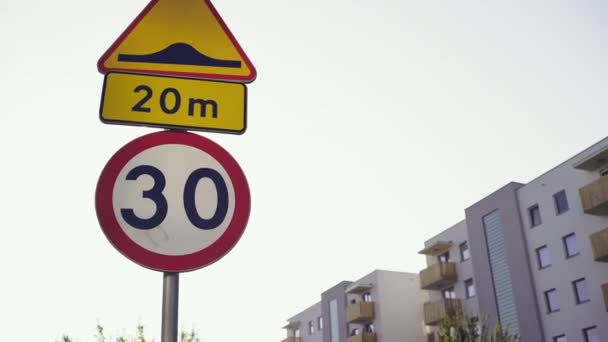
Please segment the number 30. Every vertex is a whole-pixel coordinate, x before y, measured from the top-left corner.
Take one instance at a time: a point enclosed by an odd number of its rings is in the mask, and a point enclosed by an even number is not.
[[[208,168],[201,168],[192,172],[188,178],[184,187],[183,197],[183,201],[186,214],[189,220],[195,227],[205,230],[211,230],[217,228],[224,220],[227,214],[228,206],[228,192],[226,184],[222,176],[215,170]],[[158,227],[166,218],[168,211],[168,204],[163,192],[166,185],[166,180],[164,175],[158,168],[148,165],[141,165],[132,169],[126,176],[126,180],[137,180],[140,176],[145,175],[151,176],[154,181],[153,187],[142,192],[142,197],[152,200],[156,206],[156,212],[149,218],[140,218],[135,214],[133,209],[121,209],[120,211],[123,218],[128,224],[137,229],[146,230],[152,229]],[[213,182],[217,192],[217,206],[214,214],[211,218],[207,219],[200,216],[196,207],[196,198],[195,194],[198,183],[204,178],[208,178]]]

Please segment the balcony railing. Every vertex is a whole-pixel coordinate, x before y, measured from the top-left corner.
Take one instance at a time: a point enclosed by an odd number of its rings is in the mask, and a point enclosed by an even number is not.
[[[429,290],[438,290],[446,287],[455,283],[458,279],[456,269],[456,265],[451,262],[441,262],[433,265],[419,272],[420,278],[420,285],[422,289]]]
[[[282,342],[301,342],[301,338],[299,337],[287,337],[287,338],[281,341]]]
[[[459,299],[444,299],[439,301],[434,302],[430,302],[424,303],[424,320],[426,325],[435,325],[439,323],[442,319],[455,316],[462,313],[461,303]]]
[[[347,323],[359,323],[366,322],[374,320],[374,302],[357,302],[347,306],[346,311],[346,317]]]
[[[376,342],[376,335],[375,333],[367,332],[363,332],[363,333],[356,335],[348,337],[347,342]]]
[[[604,262],[608,262],[608,228],[603,230],[595,233],[590,236],[591,243],[593,255],[595,261]]]
[[[579,189],[583,210],[586,214],[597,215],[608,215],[608,176],[604,176],[591,183]]]

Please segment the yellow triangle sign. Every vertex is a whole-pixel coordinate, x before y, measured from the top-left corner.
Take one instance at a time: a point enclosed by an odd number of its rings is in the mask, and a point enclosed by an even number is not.
[[[98,62],[98,70],[104,74],[114,71],[164,75],[202,79],[224,80],[248,83],[253,81],[257,74],[255,68],[209,0],[152,0],[147,6],[103,55]]]

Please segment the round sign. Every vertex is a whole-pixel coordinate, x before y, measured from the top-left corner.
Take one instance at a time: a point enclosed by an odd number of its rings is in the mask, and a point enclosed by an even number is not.
[[[238,164],[230,154],[214,142],[198,135],[182,132],[167,131],[146,135],[132,141],[119,150],[109,161],[101,173],[96,190],[96,209],[98,219],[104,233],[113,246],[126,257],[141,265],[158,271],[173,272],[191,271],[208,265],[220,259],[237,243],[245,229],[250,214],[250,192],[245,176]]]

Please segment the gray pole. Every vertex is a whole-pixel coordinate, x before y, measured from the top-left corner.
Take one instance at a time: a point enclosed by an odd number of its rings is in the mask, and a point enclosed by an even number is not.
[[[161,338],[161,342],[177,342],[178,328],[177,329],[178,317],[178,308],[179,286],[179,273],[173,273],[165,272],[163,275],[163,285],[162,308],[162,319]]]

